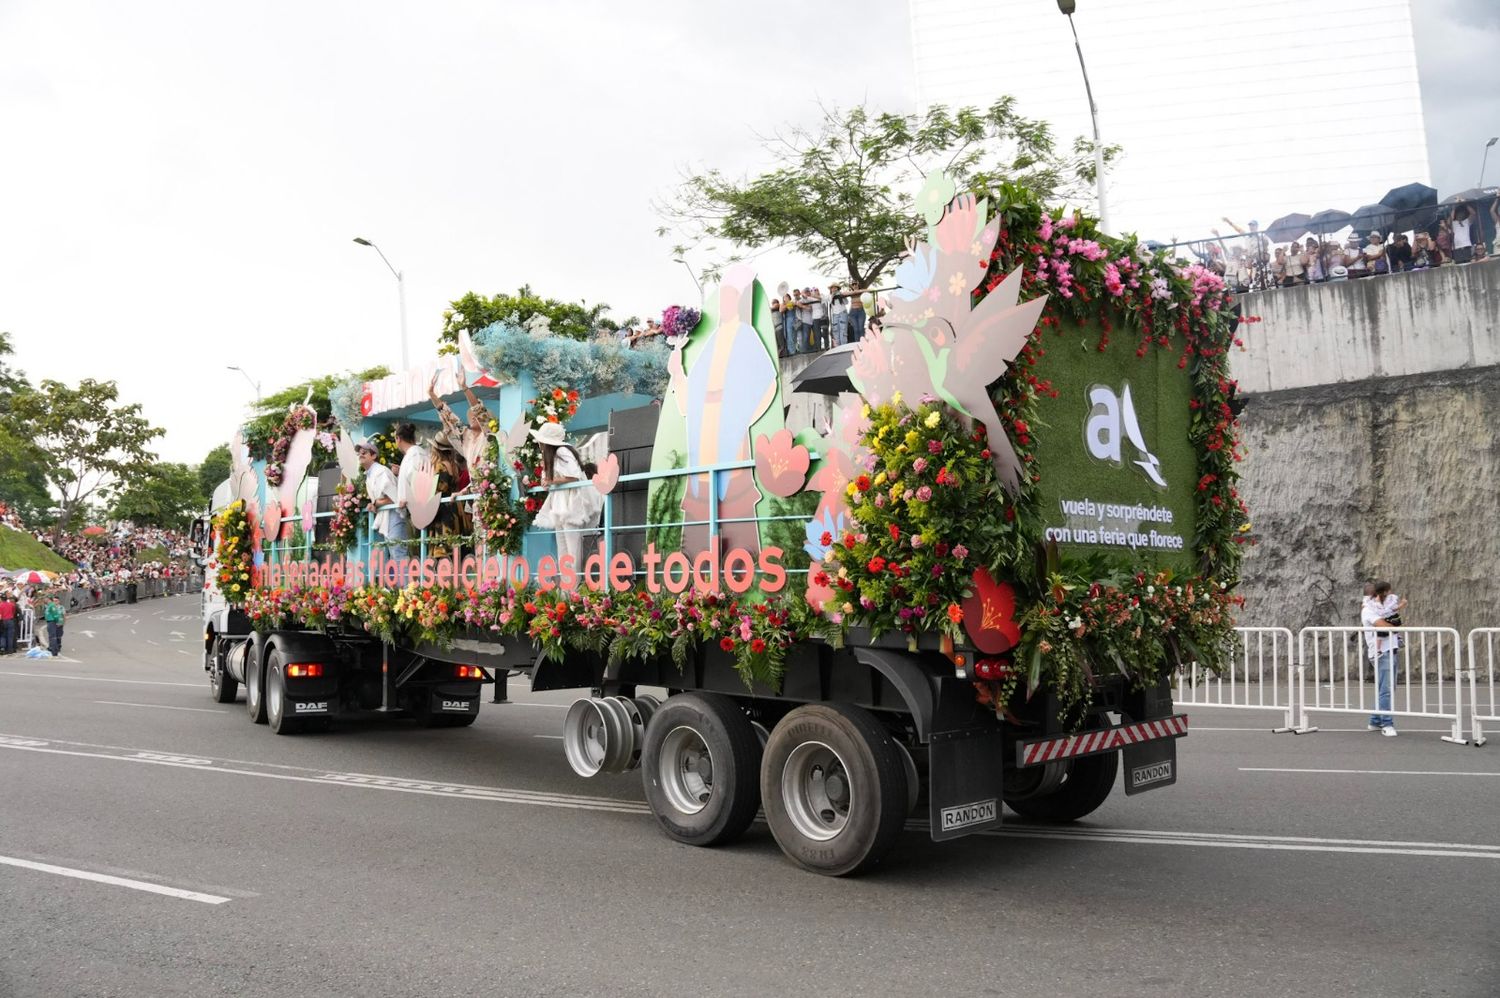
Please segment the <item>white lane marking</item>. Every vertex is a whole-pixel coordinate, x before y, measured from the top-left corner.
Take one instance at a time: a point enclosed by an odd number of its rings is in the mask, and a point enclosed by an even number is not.
[[[223,711],[206,708],[195,708],[166,705],[110,701],[96,701],[94,703],[98,704],[174,710],[199,712],[224,713]]]
[[[539,703],[516,701],[512,700],[506,702],[510,705],[520,707],[555,709],[568,709],[572,705],[562,704]]]
[[[53,679],[126,684],[171,686],[200,688],[203,684],[195,683],[181,683],[173,682],[114,679],[98,677],[87,677],[50,674],[43,674],[16,672],[0,672],[0,675]],[[78,664],[76,660],[66,660]],[[63,661],[63,659],[54,659],[54,661]]]
[[[143,881],[31,861],[7,856],[0,856],[0,864],[82,880],[117,886],[154,894],[213,905],[219,905],[229,902],[231,898],[159,885]]]
[[[160,646],[160,643],[150,639],[146,639],[146,643],[156,646]]]
[[[183,655],[187,655],[190,653],[186,651],[181,649],[177,649],[178,653]]]
[[[533,738],[553,740],[563,740],[564,736],[560,735],[542,734],[537,734],[532,736]]]
[[[1240,772],[1264,772],[1341,775],[1409,775],[1432,776],[1483,777],[1495,778],[1500,776],[1500,772],[1466,771],[1426,771],[1404,770],[1373,770],[1318,768],[1260,767],[1239,767]]]
[[[456,799],[640,815],[650,814],[646,804],[625,799],[471,785],[448,782],[304,769],[317,777],[231,768],[213,760],[115,747],[118,751],[135,753],[128,755],[58,749],[53,744],[84,744],[0,735],[0,749],[139,763],[295,782],[390,791]],[[1132,829],[1061,829],[1019,825],[1009,825],[983,834],[990,836],[1124,844],[1427,857],[1477,858],[1500,861],[1500,845],[1391,840],[1346,839]],[[926,831],[926,822],[911,822],[908,829]],[[282,769],[303,769],[241,761],[238,765],[261,765]]]
[[[91,630],[83,630],[78,632],[91,639],[95,638],[95,632]]]

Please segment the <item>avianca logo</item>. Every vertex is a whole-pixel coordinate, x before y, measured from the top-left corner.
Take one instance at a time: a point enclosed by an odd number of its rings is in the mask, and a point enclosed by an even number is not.
[[[1131,387],[1126,382],[1119,396],[1108,386],[1096,385],[1090,388],[1088,395],[1091,408],[1084,427],[1084,437],[1088,451],[1094,458],[1118,466],[1122,464],[1122,437],[1132,445],[1136,452],[1136,458],[1133,462],[1151,482],[1164,489],[1168,485],[1162,475],[1160,461],[1147,447],[1132,400]]]

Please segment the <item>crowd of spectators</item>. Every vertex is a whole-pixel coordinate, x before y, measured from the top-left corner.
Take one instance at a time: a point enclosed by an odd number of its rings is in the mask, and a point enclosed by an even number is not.
[[[1230,290],[1241,292],[1361,279],[1375,276],[1481,262],[1500,258],[1500,199],[1488,203],[1489,229],[1496,233],[1493,246],[1487,243],[1481,209],[1471,204],[1458,204],[1450,215],[1438,221],[1434,232],[1420,229],[1411,232],[1351,231],[1344,239],[1310,236],[1281,245],[1254,227],[1231,245],[1214,230],[1214,239],[1189,244],[1191,250],[1205,266],[1222,276]]]
[[[864,336],[869,322],[874,320],[874,293],[836,282],[829,285],[825,291],[812,286],[796,289],[782,283],[770,297],[771,316],[779,357],[820,352],[834,347],[857,342]],[[642,324],[625,324],[614,333],[625,346],[634,348],[660,342],[669,347],[677,347],[680,337],[670,335],[659,320],[649,319]]]
[[[98,591],[108,586],[135,581],[180,579],[189,576],[191,569],[191,547],[186,535],[178,531],[152,527],[139,527],[127,522],[118,522],[56,537],[48,530],[28,527],[14,509],[0,503],[0,523],[15,530],[28,534],[74,566],[72,571],[59,574],[53,586],[59,588],[75,588]],[[5,565],[5,569],[12,571],[41,568],[34,565]],[[155,557],[142,557],[155,552]]]

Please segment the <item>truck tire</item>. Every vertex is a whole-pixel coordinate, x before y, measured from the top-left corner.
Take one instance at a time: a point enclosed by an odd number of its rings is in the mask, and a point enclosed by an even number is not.
[[[645,733],[641,764],[645,797],[662,829],[672,838],[690,845],[711,846],[728,842],[742,834],[752,822],[760,803],[758,775],[762,750],[747,715],[729,698],[717,693],[687,692],[670,697],[654,714]]]
[[[1015,800],[1007,799],[1005,803],[1019,815],[1040,820],[1063,823],[1074,821],[1086,816],[1102,805],[1112,791],[1118,770],[1119,752],[1112,751],[1103,754],[1083,757],[1072,760],[1060,786],[1052,792]]]
[[[830,876],[857,874],[876,866],[897,840],[903,828],[908,802],[908,777],[897,745],[868,711],[845,704],[809,704],[793,710],[773,730],[765,750],[760,776],[765,817],[774,837],[788,858],[809,871]]]
[[[260,643],[253,640],[247,649],[244,668],[245,674],[246,700],[247,713],[254,724],[267,724],[267,717],[264,693],[263,671],[260,653]]]
[[[301,733],[306,727],[306,719],[289,716],[287,712],[288,703],[283,672],[282,656],[279,649],[273,648],[266,661],[265,674],[265,714],[271,730],[278,735],[288,735]]]
[[[234,703],[238,690],[238,683],[225,672],[224,656],[226,652],[226,643],[216,635],[209,651],[209,673],[211,694],[215,702],[222,704]]]

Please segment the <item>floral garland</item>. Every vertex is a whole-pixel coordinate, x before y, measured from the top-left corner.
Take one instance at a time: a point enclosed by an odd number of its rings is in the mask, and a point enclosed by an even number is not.
[[[554,658],[576,651],[606,655],[611,662],[669,656],[682,668],[696,644],[707,644],[732,657],[745,683],[775,683],[781,675],[788,648],[822,627],[800,598],[779,595],[757,603],[719,592],[654,595],[646,591],[608,592],[517,589],[492,583],[475,588],[409,586],[401,590],[377,586],[291,587],[253,590],[245,608],[254,626],[262,631],[290,625],[326,630],[344,620],[388,642],[448,644],[468,631],[531,639]]]
[[[252,587],[252,528],[245,501],[235,500],[215,517],[214,522],[217,538],[215,553],[218,587],[227,602],[233,605],[243,604],[254,591]]]
[[[540,509],[543,501],[541,497],[529,494],[530,490],[541,486],[544,473],[541,447],[530,434],[531,430],[539,428],[549,423],[561,423],[576,414],[580,397],[577,391],[554,387],[529,401],[523,417],[527,433],[526,439],[511,457],[512,468],[519,475],[525,514],[523,532]]]
[[[488,555],[513,554],[520,552],[525,532],[533,516],[512,499],[513,479],[503,470],[499,457],[498,443],[492,435],[485,455],[477,460],[472,470],[469,491],[477,495],[472,507],[476,534]],[[498,431],[498,421],[490,420],[490,434]]]
[[[335,424],[331,418],[320,422],[314,411],[299,404],[292,409],[270,440],[270,451],[265,470],[265,477],[268,484],[274,488],[281,484],[284,474],[285,464],[294,435],[303,430],[317,430],[314,440],[311,463],[311,467],[317,468],[330,459],[334,452],[335,442],[331,431]]]
[[[362,473],[354,482],[341,482],[336,486],[328,532],[328,547],[335,551],[346,551],[357,542],[360,532],[359,527],[363,520],[362,514],[364,485],[364,477]]]

